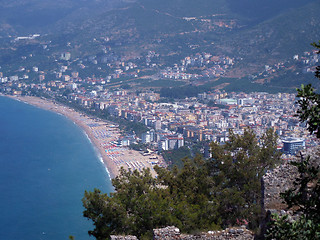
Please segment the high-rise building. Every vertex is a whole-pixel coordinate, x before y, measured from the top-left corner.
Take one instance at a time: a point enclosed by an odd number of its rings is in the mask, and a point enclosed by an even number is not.
[[[40,82],[45,80],[45,76],[46,75],[42,74],[40,75],[39,76],[39,80]]]
[[[63,53],[62,53],[60,58],[62,59],[60,60],[66,60],[67,61],[71,59],[71,53],[69,52],[65,52]]]
[[[296,154],[297,152],[305,147],[305,139],[301,138],[287,138],[283,140],[282,139],[283,145],[283,152],[286,154]]]
[[[142,143],[147,144],[145,143],[150,143],[151,141],[151,135],[149,131],[143,134],[142,135]]]

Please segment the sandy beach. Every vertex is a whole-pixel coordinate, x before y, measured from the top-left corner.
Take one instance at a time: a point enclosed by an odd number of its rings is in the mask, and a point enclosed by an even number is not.
[[[42,98],[27,96],[6,96],[18,100],[19,100],[37,107],[64,115],[80,127],[81,127],[88,137],[101,157],[103,162],[109,173],[111,179],[118,175],[121,168],[122,167],[127,170],[136,170],[140,171],[145,168],[149,168],[154,177],[156,174],[153,168],[156,164],[164,165],[162,157],[155,154],[146,156],[137,151],[131,150],[126,147],[119,146],[114,143],[120,136],[120,131],[114,124],[100,119],[89,117],[70,108]]]

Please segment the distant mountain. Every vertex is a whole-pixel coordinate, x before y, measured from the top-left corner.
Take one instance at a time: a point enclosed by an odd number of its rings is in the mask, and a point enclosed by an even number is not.
[[[149,51],[154,51],[161,54],[159,62],[163,66],[171,66],[175,63],[179,63],[182,58],[202,52],[233,57],[239,59],[227,79],[220,79],[217,83],[225,84],[231,89],[231,85],[237,86],[242,85],[234,79],[242,79],[263,69],[265,65],[271,65],[291,58],[295,55],[311,49],[310,43],[320,39],[320,0],[94,0],[59,0],[55,1],[43,0],[2,0],[0,8],[0,30],[2,36],[35,33],[48,33],[44,40],[52,41],[58,54],[63,50],[71,51],[73,56],[82,57],[102,54],[105,49],[110,49],[118,56],[129,58],[138,58]],[[276,82],[270,82],[264,87],[281,86],[289,86],[287,77],[278,76]],[[246,84],[251,81],[246,78]],[[299,82],[295,79],[294,84]]]
[[[124,39],[132,42],[138,39],[142,41],[183,35],[189,40],[194,39],[208,38],[212,35],[229,37],[231,33],[246,34],[252,30],[264,28],[264,23],[270,25],[276,22],[275,18],[292,14],[296,11],[302,11],[307,19],[295,19],[291,17],[291,22],[285,21],[289,28],[294,25],[297,29],[302,21],[309,19],[308,12],[313,9],[307,7],[310,2],[316,7],[320,5],[319,0],[202,0],[86,0],[2,0],[0,7],[0,20],[1,34],[9,33],[22,34],[34,33],[39,31],[43,33],[73,33],[75,37],[79,36],[80,40],[87,34],[91,37],[99,37],[107,34],[116,39]],[[236,24],[232,31],[218,31],[218,23],[222,21],[229,23],[233,19]]]
[[[308,3],[315,2],[314,0],[257,0],[227,0],[228,6],[230,10],[234,13],[241,15],[249,21],[255,23],[264,21],[277,16],[286,12],[289,10],[301,7],[307,5]]]
[[[0,24],[1,34],[4,35],[7,33],[22,34],[34,33],[36,32],[49,33],[56,29],[56,25],[73,21],[78,22],[98,13],[99,12],[109,10],[116,6],[118,6],[124,1],[120,0],[57,0],[53,1],[49,0],[1,0],[0,11]]]
[[[82,39],[94,36],[99,37],[106,36],[118,43],[122,51],[140,50],[145,51],[150,47],[166,52],[189,52],[188,45],[199,45],[198,51],[205,50],[220,53],[236,54],[255,61],[256,57],[274,59],[282,59],[304,50],[309,47],[310,43],[320,38],[320,32],[318,28],[320,21],[320,0],[270,0],[266,1],[262,0],[163,0],[137,0],[122,8],[104,12],[82,22],[80,28],[74,28],[75,38]]]
[[[226,49],[228,45],[233,47],[229,49],[229,53],[235,51],[247,60],[247,62],[256,63],[261,62],[267,64],[271,64],[278,61],[290,58],[296,54],[300,54],[305,51],[313,48],[309,44],[320,39],[320,32],[318,26],[320,26],[320,17],[319,13],[320,9],[320,1],[315,1],[298,8],[292,8],[274,17],[270,18],[251,27],[248,27],[232,33],[223,37],[221,45]]]

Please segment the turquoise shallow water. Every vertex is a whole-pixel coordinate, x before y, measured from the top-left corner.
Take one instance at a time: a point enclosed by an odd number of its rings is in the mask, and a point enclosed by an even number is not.
[[[68,239],[68,235],[74,235],[76,240],[93,239],[88,236],[87,231],[93,228],[90,222],[82,216],[83,209],[81,200],[85,190],[92,190],[99,187],[103,192],[110,192],[112,188],[109,178],[104,167],[98,158],[92,145],[82,130],[71,121],[63,116],[28,105],[5,97],[0,97],[0,204],[1,208],[0,221],[0,239],[9,240],[53,240]]]

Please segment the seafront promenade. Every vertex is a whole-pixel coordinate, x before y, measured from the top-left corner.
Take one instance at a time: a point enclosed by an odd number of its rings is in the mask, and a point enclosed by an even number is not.
[[[118,146],[115,142],[121,136],[120,131],[113,123],[100,119],[87,116],[70,108],[42,98],[27,96],[7,96],[43,109],[51,111],[64,115],[80,127],[82,128],[94,146],[100,159],[103,163],[108,171],[111,179],[112,178],[116,177],[122,167],[127,170],[136,170],[140,171],[145,168],[149,168],[153,176],[157,175],[153,169],[155,162],[156,157],[156,163],[163,164],[163,160],[161,156],[155,155],[156,156],[151,155],[145,156],[138,151],[132,150],[127,147]]]

